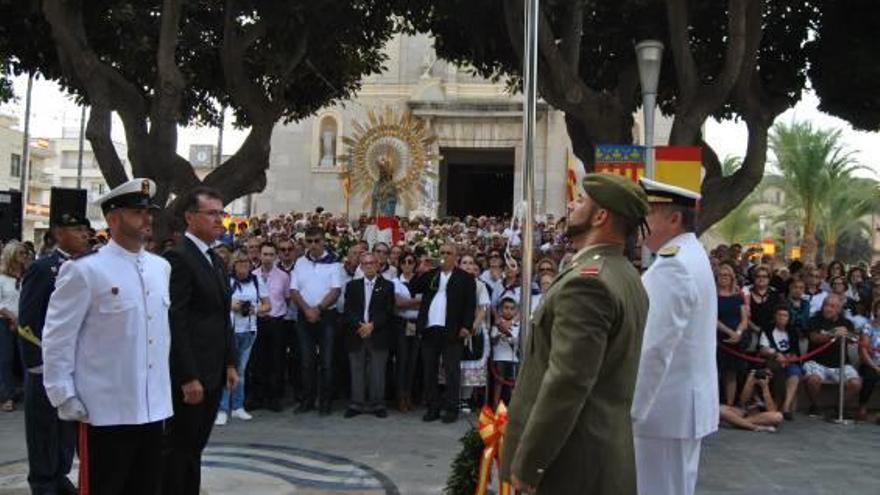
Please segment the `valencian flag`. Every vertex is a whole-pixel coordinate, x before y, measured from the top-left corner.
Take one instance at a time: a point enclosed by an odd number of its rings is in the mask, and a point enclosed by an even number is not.
[[[635,182],[644,174],[645,164],[645,147],[637,145],[615,145],[601,144],[596,147],[595,163],[594,170],[598,173],[612,173],[624,176],[629,178]]]
[[[573,153],[569,152],[567,153],[566,176],[566,201],[570,202],[584,194],[582,180],[585,175],[583,164],[575,157]]]
[[[701,189],[702,169],[702,149],[697,146],[657,146],[655,150],[655,180],[680,187],[699,193]]]

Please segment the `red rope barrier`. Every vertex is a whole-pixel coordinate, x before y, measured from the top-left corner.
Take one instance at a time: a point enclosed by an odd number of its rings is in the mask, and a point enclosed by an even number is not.
[[[802,362],[808,360],[816,355],[822,353],[838,340],[835,338],[816,349],[802,356],[787,357],[783,359],[783,364],[788,364]],[[722,350],[733,356],[743,360],[759,364],[767,364],[767,359],[742,353],[737,350],[725,345],[718,345]]]
[[[494,362],[491,362],[489,366],[490,371],[495,380],[496,380],[503,385],[511,387],[515,386],[516,382],[515,380],[507,380],[501,377]]]

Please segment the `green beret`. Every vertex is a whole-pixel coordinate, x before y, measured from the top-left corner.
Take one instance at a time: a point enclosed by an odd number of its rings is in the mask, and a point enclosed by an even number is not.
[[[611,173],[592,173],[586,175],[583,180],[584,189],[588,196],[602,207],[622,216],[634,219],[642,219],[648,214],[649,208],[648,198],[644,190],[631,180],[623,176]]]

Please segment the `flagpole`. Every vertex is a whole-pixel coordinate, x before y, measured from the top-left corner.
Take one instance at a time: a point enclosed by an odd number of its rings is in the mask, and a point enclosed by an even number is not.
[[[534,253],[534,182],[537,85],[537,23],[539,11],[539,0],[524,0],[524,34],[523,87],[524,91],[523,114],[523,157],[522,180],[524,212],[521,228],[522,234],[522,267],[520,342],[526,342],[531,329],[531,288]],[[525,354],[520,359],[524,362]]]

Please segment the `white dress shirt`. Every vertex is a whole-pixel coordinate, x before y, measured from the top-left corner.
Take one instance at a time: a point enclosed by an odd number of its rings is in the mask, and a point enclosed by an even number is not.
[[[448,282],[453,271],[446,273],[440,271],[438,285],[438,289],[436,294],[431,302],[429,309],[427,327],[432,327],[436,326],[445,327],[446,323],[447,299],[446,293]]]
[[[168,323],[170,266],[165,259],[142,250],[136,254],[126,250],[112,240],[97,252],[62,264],[48,307],[43,334],[44,383],[48,397],[53,406],[58,407],[70,399],[77,399],[85,405],[89,423],[96,426],[145,424],[166,419],[173,414],[169,366],[170,332]]]
[[[208,251],[210,247],[200,239],[188,231],[186,231],[185,236],[193,242],[199,250],[205,257],[208,260],[209,264],[213,266],[213,263]]]
[[[0,309],[5,309],[17,317],[19,306],[20,288],[16,279],[5,274],[0,274]]]
[[[364,307],[363,322],[370,322],[369,313],[369,309],[373,290],[375,286],[376,282],[375,276],[372,280],[365,277],[363,282],[364,284]]]

